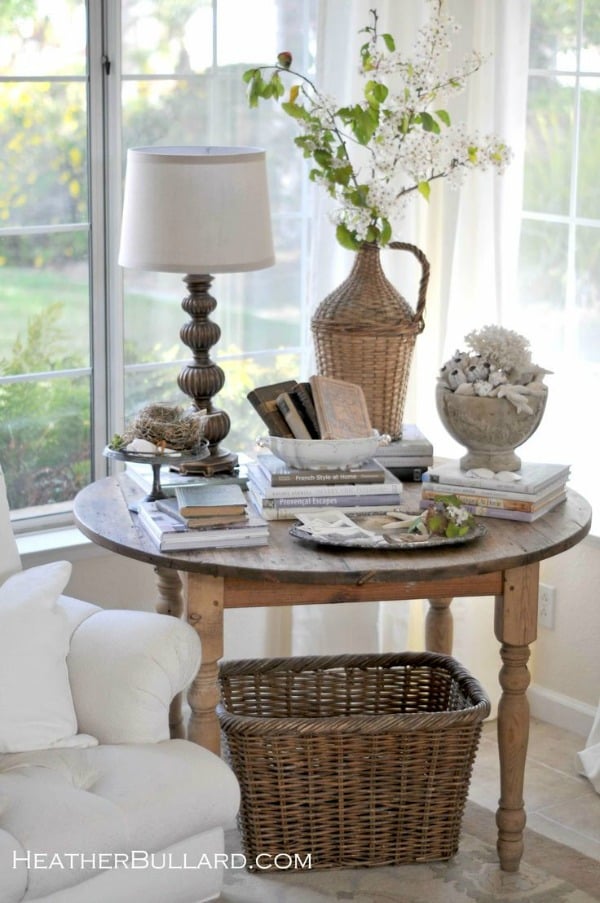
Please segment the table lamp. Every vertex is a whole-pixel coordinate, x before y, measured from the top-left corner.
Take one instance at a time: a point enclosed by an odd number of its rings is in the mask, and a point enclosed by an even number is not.
[[[209,318],[217,303],[209,292],[214,274],[257,270],[274,264],[265,156],[265,150],[251,147],[190,146],[172,147],[157,146],[128,149],[119,261],[123,267],[149,271],[185,273],[184,281],[189,292],[180,305],[190,318],[180,329],[180,339],[192,351],[193,359],[183,367],[178,377],[179,388],[193,399],[194,408],[209,413],[205,434],[209,442],[209,457],[202,459],[199,468],[206,474],[232,470],[237,462],[237,456],[219,445],[230,430],[230,419],[226,412],[213,406],[212,399],[226,383],[224,371],[211,360],[209,351],[220,339],[221,328]]]

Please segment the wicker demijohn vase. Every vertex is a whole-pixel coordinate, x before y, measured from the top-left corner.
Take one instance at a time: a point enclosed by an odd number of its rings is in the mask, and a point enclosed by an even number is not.
[[[390,242],[388,248],[412,252],[422,266],[417,305],[414,311],[387,279],[381,267],[379,246],[365,242],[357,254],[350,276],[320,304],[312,318],[312,328],[318,372],[323,375],[359,384],[363,389],[372,424],[380,433],[396,438],[401,437],[403,413],[412,356],[417,335],[424,329],[423,317],[429,273],[429,264],[424,254],[414,245],[401,242]]]

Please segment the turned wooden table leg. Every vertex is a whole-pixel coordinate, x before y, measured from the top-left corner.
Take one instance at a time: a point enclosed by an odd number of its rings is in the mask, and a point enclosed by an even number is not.
[[[218,677],[218,664],[223,655],[223,611],[224,583],[223,578],[209,576],[197,573],[184,574],[184,585],[187,603],[187,617],[189,622],[198,632],[202,646],[202,658],[200,668],[188,692],[188,699],[191,709],[191,715],[188,727],[188,739],[205,747],[219,755],[220,751],[220,728],[215,709],[219,700]]]
[[[155,606],[157,612],[175,617],[181,618],[183,611],[182,582],[179,574],[175,569],[163,568],[156,566],[154,570],[157,577],[157,586],[159,598]],[[185,728],[182,711],[182,694],[177,694],[172,700],[169,713],[170,738],[185,738]]]
[[[425,646],[427,651],[436,652],[447,655],[451,655],[453,646],[453,618],[451,610],[452,597],[429,599],[429,608],[426,616],[425,627]]]
[[[502,870],[512,872],[517,871],[523,852],[523,832],[526,821],[523,790],[529,731],[529,708],[526,692],[530,679],[527,663],[529,658],[529,644],[535,640],[537,633],[537,607],[539,566],[535,564],[504,572],[504,595],[496,598],[495,621],[495,635],[501,643],[502,666],[499,677],[502,692],[498,712],[498,734],[501,793],[496,818],[498,829],[497,849]]]

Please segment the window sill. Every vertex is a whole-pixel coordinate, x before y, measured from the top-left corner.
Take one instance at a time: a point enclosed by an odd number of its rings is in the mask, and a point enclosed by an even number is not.
[[[64,559],[71,561],[82,560],[107,554],[106,550],[95,544],[81,533],[76,527],[64,527],[28,533],[24,533],[16,536],[17,546],[24,566],[29,567],[53,561]]]

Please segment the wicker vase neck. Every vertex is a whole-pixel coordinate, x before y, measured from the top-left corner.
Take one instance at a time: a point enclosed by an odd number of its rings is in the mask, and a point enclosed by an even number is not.
[[[362,329],[368,326],[378,328],[413,322],[414,312],[403,297],[385,276],[381,263],[379,246],[365,243],[357,253],[350,274],[324,301],[317,312],[318,317],[334,318],[339,326],[343,323],[348,325],[357,324]]]
[[[312,319],[312,327],[318,371],[324,375],[360,384],[364,391],[372,423],[375,428],[396,438],[401,434],[403,411],[412,353],[416,337],[424,328],[423,316],[430,266],[420,249],[407,243],[393,242],[388,246],[395,250],[407,250],[415,256],[421,265],[422,272],[417,303],[414,311],[386,277],[381,266],[379,246],[365,243],[357,253],[353,267],[347,279],[320,303]]]

